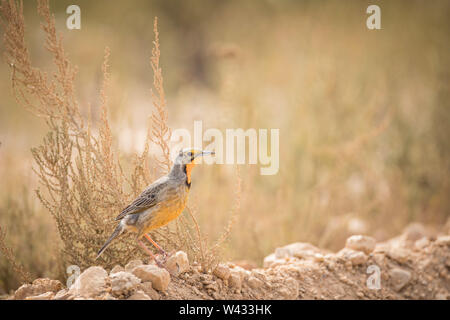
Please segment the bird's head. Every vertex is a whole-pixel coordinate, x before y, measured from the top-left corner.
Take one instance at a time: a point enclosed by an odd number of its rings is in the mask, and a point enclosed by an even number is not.
[[[216,153],[212,151],[208,151],[192,148],[181,149],[175,160],[175,164],[174,168],[181,166],[182,170],[186,176],[186,183],[189,188],[191,185],[191,171],[195,164],[196,160],[203,156],[208,155],[213,155]],[[173,171],[176,172],[178,171]]]
[[[187,148],[180,150],[175,161],[175,163],[187,165],[194,165],[196,164],[196,160],[203,156],[208,155],[213,155],[216,153],[213,151],[207,151],[199,149],[193,148]]]

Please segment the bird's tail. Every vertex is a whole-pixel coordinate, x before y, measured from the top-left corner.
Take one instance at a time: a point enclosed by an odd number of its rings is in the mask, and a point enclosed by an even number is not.
[[[94,259],[98,259],[103,252],[105,251],[112,241],[113,240],[121,234],[123,233],[124,229],[124,228],[121,222],[113,232],[109,238],[102,247],[99,251],[97,257]]]

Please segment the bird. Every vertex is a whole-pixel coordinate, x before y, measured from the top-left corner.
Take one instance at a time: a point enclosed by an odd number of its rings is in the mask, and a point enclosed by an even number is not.
[[[131,232],[136,233],[136,239],[139,244],[160,267],[164,263],[157,260],[154,255],[145,245],[141,239],[146,238],[151,244],[155,246],[162,255],[164,260],[169,256],[148,234],[152,230],[162,227],[178,217],[183,211],[187,203],[189,193],[191,186],[191,172],[198,158],[208,155],[214,155],[215,151],[209,151],[193,148],[186,148],[180,150],[175,160],[169,173],[150,184],[138,197],[122,210],[115,220],[120,221],[113,232],[98,252],[96,259],[98,259],[111,243],[112,241],[125,232]]]

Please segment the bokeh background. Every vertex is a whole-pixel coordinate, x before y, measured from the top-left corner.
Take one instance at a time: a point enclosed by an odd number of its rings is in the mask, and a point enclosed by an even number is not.
[[[261,266],[263,258],[278,246],[301,240],[331,250],[340,250],[349,234],[359,233],[371,235],[381,241],[395,235],[412,222],[419,222],[434,230],[442,230],[450,217],[450,107],[449,103],[450,53],[450,2],[446,1],[250,1],[73,1],[59,0],[50,2],[71,61],[80,68],[76,83],[81,106],[93,105],[93,116],[98,119],[99,92],[102,79],[101,65],[105,46],[110,47],[112,80],[110,94],[110,119],[117,149],[125,156],[143,148],[148,116],[152,110],[150,95],[152,76],[149,60],[153,37],[153,18],[158,15],[161,47],[161,59],[171,129],[184,128],[193,131],[193,120],[203,120],[203,128],[280,128],[280,170],[276,176],[260,176],[258,165],[245,165],[240,168],[243,186],[239,217],[225,246],[225,259],[246,260]],[[7,232],[7,242],[15,251],[18,259],[35,277],[62,275],[58,260],[59,237],[53,220],[34,195],[37,184],[30,148],[40,144],[46,131],[45,122],[17,105],[12,95],[10,67],[3,63],[0,67],[0,224]],[[190,201],[195,203],[200,227],[212,239],[222,232],[230,217],[236,179],[233,166],[213,165],[196,167]],[[25,1],[24,8],[32,60],[37,66],[51,70],[51,59],[43,47],[43,38],[34,1]],[[0,256],[0,293],[18,287],[18,279],[4,258]],[[81,30],[68,30],[65,26],[67,15],[64,10],[73,3],[81,7]],[[382,30],[368,30],[366,9],[371,3],[381,6]]]

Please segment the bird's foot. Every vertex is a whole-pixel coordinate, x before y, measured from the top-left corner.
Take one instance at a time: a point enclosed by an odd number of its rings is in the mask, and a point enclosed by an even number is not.
[[[169,256],[165,251],[160,254],[157,255],[154,260],[156,264],[157,265],[162,268],[164,268],[166,263]]]
[[[161,257],[162,255],[162,260],[164,264],[167,260],[169,258],[175,253],[175,250],[172,251],[168,253],[164,250],[161,250],[160,253]]]
[[[162,268],[168,271],[171,276],[177,276],[171,270],[167,268],[166,264],[167,260],[173,253],[174,252],[168,253],[164,252],[166,253],[156,256],[158,257],[154,259],[155,264],[160,268]]]
[[[156,265],[160,268],[165,268],[163,269],[167,268],[165,266],[165,261],[160,261],[159,259],[155,259],[155,261]]]

